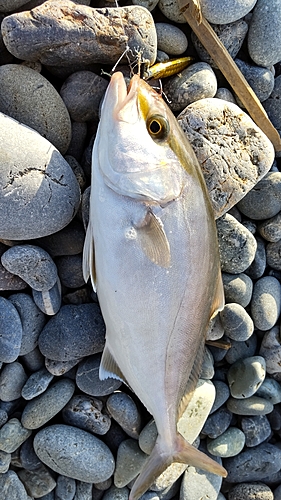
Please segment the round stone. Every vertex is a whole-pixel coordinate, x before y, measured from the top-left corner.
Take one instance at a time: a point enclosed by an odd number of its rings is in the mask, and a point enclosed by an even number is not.
[[[262,237],[266,240],[270,242],[278,242],[281,238],[281,213],[278,213],[273,217],[267,220],[258,225],[258,230]]]
[[[56,489],[55,491],[57,498],[56,500],[72,500],[75,498],[76,486],[76,481],[73,479],[62,475],[58,475],[57,480]]]
[[[251,312],[254,324],[256,328],[263,331],[271,329],[276,323],[279,317],[281,309],[281,286],[278,280],[271,276],[265,276],[256,281],[254,286],[251,304]]]
[[[63,375],[68,372],[80,362],[82,358],[77,358],[73,360],[63,361],[56,361],[45,358],[45,365],[47,369],[51,374],[55,376],[59,376]]]
[[[115,465],[113,456],[108,447],[100,440],[91,434],[83,430],[67,425],[58,424],[43,428],[37,433],[34,439],[34,449],[40,460],[53,470],[58,473],[71,478],[90,483],[100,482],[109,478],[113,473]]]
[[[20,447],[23,443],[31,435],[31,431],[23,427],[17,418],[11,418],[8,422],[4,424],[0,430],[0,450],[4,451],[7,453],[12,453]]]
[[[3,297],[0,297],[0,329],[1,333],[0,340],[0,361],[6,363],[10,363],[16,360],[20,352],[22,336],[22,325],[20,317],[18,312],[14,305],[8,300]]]
[[[230,364],[234,363],[240,359],[244,359],[255,355],[257,346],[257,336],[254,331],[250,338],[244,341],[238,341],[231,339],[231,345],[230,349],[226,352],[225,360]]]
[[[281,36],[279,28],[281,20],[281,7],[278,0],[271,0],[271,2],[267,2],[267,0],[259,0],[256,5],[251,18],[250,22],[248,38],[248,48],[251,59],[258,65],[268,67],[280,61],[281,57]]]
[[[35,453],[33,446],[33,436],[31,435],[23,444],[20,449],[20,461],[23,468],[29,470],[34,470],[41,466],[42,464],[41,462]]]
[[[276,242],[268,243],[268,244],[266,248],[266,256],[267,264],[273,269],[275,269],[279,271],[281,270],[281,240],[280,240]]]
[[[8,249],[1,257],[1,262],[8,271],[21,277],[25,281],[34,289],[40,291],[46,291],[53,287],[57,279],[57,269],[53,261],[47,252],[41,248],[34,245],[16,245]]]
[[[114,485],[113,485],[107,490],[106,490],[102,498],[104,499],[102,500],[128,500],[130,491],[129,488],[125,487],[121,488],[118,488]]]
[[[37,371],[31,374],[24,385],[21,392],[22,397],[27,400],[30,400],[39,395],[43,393],[47,388],[53,379],[53,375],[44,367]]]
[[[0,12],[6,13],[9,12],[15,11],[25,4],[28,3],[29,0],[1,0],[0,7]]]
[[[264,101],[263,105],[270,119],[275,127],[280,131],[281,127],[280,111],[281,109],[280,99],[281,91],[281,75],[280,75],[275,78],[274,88],[273,91],[269,97],[266,101]]]
[[[131,397],[127,394],[123,392],[115,392],[108,397],[106,405],[108,411],[112,418],[114,418],[117,422],[129,436],[135,439],[139,437],[140,428],[141,424],[141,417],[138,409],[135,403]]]
[[[220,316],[222,324],[224,328],[225,334],[231,339],[238,341],[244,341],[250,338],[253,333],[254,329],[254,325],[252,319],[246,311],[240,304],[234,303],[230,303],[225,305],[224,309],[220,312]]]
[[[202,433],[206,435],[211,439],[215,439],[223,434],[229,428],[232,418],[232,413],[228,409],[223,407],[219,409],[213,413],[208,417],[202,430]],[[210,453],[213,453],[210,451],[209,449]]]
[[[273,90],[274,86],[274,76],[270,69],[259,66],[255,66],[247,63],[239,59],[235,59],[236,64],[242,73],[260,101],[261,102],[265,101],[271,94]]]
[[[201,371],[199,377],[202,379],[212,379],[214,375],[214,359],[212,354],[210,350],[206,347],[205,346],[204,352],[203,363],[202,361]]]
[[[209,452],[213,455],[218,456],[223,458],[228,457],[236,456],[241,452],[244,447],[245,443],[245,434],[239,429],[235,427],[230,427],[222,434],[215,439],[207,441],[207,448]]]
[[[48,388],[44,393],[28,402],[25,407],[22,414],[22,425],[27,429],[36,429],[42,426],[54,417],[66,405],[73,395],[75,389],[75,385],[73,381],[69,379],[61,379]]]
[[[242,483],[237,485],[230,489],[228,496],[228,500],[250,500],[254,499],[258,500],[260,498],[263,500],[273,500],[276,498],[270,488],[266,484],[258,483]]]
[[[218,409],[226,402],[230,395],[230,393],[229,388],[227,384],[220,380],[213,380],[212,382],[215,387],[216,394],[214,402],[210,412],[211,415],[213,413]]]
[[[281,385],[278,381],[273,379],[273,378],[266,377],[264,381],[257,391],[256,395],[263,398],[267,399],[275,405],[280,403],[281,401]]]
[[[252,396],[245,399],[239,399],[231,397],[227,402],[227,408],[233,413],[240,415],[251,416],[260,415],[264,415],[268,414],[272,412],[274,407],[272,403],[265,399],[257,396]]]
[[[136,5],[140,5],[140,6],[144,7],[151,12],[152,11],[153,11],[156,6],[157,5],[159,0],[132,0],[132,4]]]
[[[62,302],[61,293],[61,283],[58,277],[57,280],[53,287],[46,291],[39,291],[32,289],[32,296],[35,303],[40,310],[45,314],[49,316],[55,315],[59,310],[61,306],[61,300]]]
[[[230,390],[232,397],[239,399],[249,398],[255,394],[265,378],[266,372],[266,364],[264,358],[260,356],[251,357],[236,361],[229,369],[227,375]]]
[[[199,62],[191,65],[179,74],[171,77],[168,82],[163,87],[169,101],[169,107],[175,112],[182,111],[187,106],[195,101],[205,98],[212,97],[216,94],[217,88],[217,82],[216,77],[210,65],[203,62]]]
[[[226,101],[234,103],[232,104],[237,104],[237,103],[234,96],[230,90],[226,88],[221,87],[219,88],[218,88],[215,98],[217,98]]]
[[[247,447],[252,447],[256,446],[260,444],[270,437],[271,433],[272,433],[270,423],[265,415],[257,415],[259,416],[245,417],[241,419],[241,426],[243,431],[245,435],[245,439],[246,439],[245,443]]]
[[[22,469],[18,471],[18,475],[25,487],[29,495],[32,495],[32,498],[41,498],[49,493],[55,489],[56,482],[47,468],[42,464],[36,469],[31,471]]]
[[[258,481],[276,472],[280,469],[281,451],[278,447],[268,443],[264,443],[256,447],[245,450],[236,456],[228,458],[224,460],[224,466],[228,473],[228,481],[231,483],[240,483],[250,481]]]
[[[158,5],[159,8],[166,18],[176,23],[186,23],[186,20],[180,9],[177,1],[175,0],[159,0]]]
[[[230,303],[233,302],[240,304],[242,307],[246,307],[250,302],[252,296],[253,284],[252,279],[247,275],[243,273],[236,275],[226,273],[222,273],[222,277],[226,302]]]
[[[180,29],[173,25],[166,23],[155,23],[156,30],[157,36],[157,49],[163,51],[170,55],[179,55],[186,51],[188,44],[186,36]]]
[[[36,239],[36,244],[44,249],[53,258],[61,256],[74,255],[79,254],[83,252],[83,248],[85,236],[85,231],[82,223],[75,218],[65,227],[59,231],[55,233],[42,238]]]
[[[259,353],[265,359],[267,372],[270,374],[281,372],[281,350],[280,333],[280,329],[277,325],[265,333],[262,339],[261,345]]]
[[[207,472],[202,473],[202,471],[190,465],[185,472],[181,483],[179,499],[182,500],[206,499],[211,500],[218,500],[218,494],[220,490],[222,482],[222,478],[220,476]],[[221,463],[221,459],[216,457],[212,456],[212,458]]]
[[[22,389],[28,378],[23,367],[20,362],[15,362],[7,364],[3,367],[0,373],[0,397],[1,401],[12,401],[20,398]]]
[[[98,399],[81,394],[82,395],[75,395],[67,404],[64,408],[62,413],[64,422],[70,425],[72,425],[93,433],[96,434],[102,435],[106,434],[110,427],[111,423],[110,417],[104,412],[103,403]]]
[[[281,172],[270,172],[265,175],[263,179],[256,184],[253,188],[237,205],[240,211],[245,215],[251,219],[258,220],[262,220],[270,218],[277,214],[281,209]]]
[[[125,486],[138,475],[142,468],[147,458],[147,455],[141,451],[136,441],[132,439],[127,439],[121,443],[118,449],[116,461],[116,466],[114,474],[114,485],[119,488],[121,488]]]
[[[7,498],[18,500],[30,500],[30,497],[28,497],[26,490],[23,484],[16,473],[16,472],[10,470],[5,473],[0,474],[0,495],[4,500],[5,496]]]
[[[70,142],[71,134],[71,124],[69,114],[63,101],[58,93],[48,80],[35,70],[19,64],[7,64],[0,67],[0,84],[1,88],[0,105],[0,111],[5,114],[26,125],[35,130],[49,141],[63,154],[67,151]]]
[[[68,288],[78,288],[82,287],[85,283],[82,270],[82,253],[77,255],[68,255],[59,257],[56,259],[56,263],[60,280],[62,285]]]
[[[101,359],[101,354],[96,354],[92,356],[89,356],[80,362],[76,374],[76,383],[79,389],[89,395],[98,397],[108,395],[119,389],[122,383],[121,381],[116,379],[110,378],[104,380],[100,380],[99,375],[99,370]]]
[[[152,419],[146,425],[142,430],[139,436],[139,445],[142,451],[148,455],[150,455],[151,454],[157,438],[158,434],[158,433],[155,421]]]
[[[251,11],[255,4],[257,0],[226,0],[223,4],[218,0],[201,0],[200,4],[203,14],[209,22],[216,24],[224,24],[228,23],[233,22],[243,17]]]
[[[266,266],[266,254],[265,243],[263,239],[257,236],[256,239],[257,244],[257,248],[254,259],[250,266],[249,266],[245,272],[254,280],[255,280],[263,276]]]

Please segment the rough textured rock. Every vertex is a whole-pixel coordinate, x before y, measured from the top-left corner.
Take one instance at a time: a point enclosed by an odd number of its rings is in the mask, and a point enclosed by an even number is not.
[[[253,12],[249,28],[248,41],[248,48],[250,56],[257,65],[266,66],[272,65],[280,61],[281,55],[281,35],[280,31],[281,13],[281,8],[279,0],[272,0],[269,2],[266,0],[258,0],[258,1]]]
[[[262,131],[258,128],[250,117],[234,104],[215,98],[208,98],[192,103],[183,110],[178,117],[179,124],[189,139],[201,166],[206,182],[216,217],[220,217],[243,197],[269,170],[274,160],[274,151],[271,143]]]
[[[142,56],[153,64],[156,58],[156,32],[152,16],[147,9],[139,6],[132,6],[121,8],[103,9],[96,9],[65,0],[61,1],[54,0],[43,3],[29,12],[13,14],[5,18],[1,26],[4,42],[9,51],[17,58],[30,61],[40,61],[43,65],[66,66],[77,63],[83,64],[98,63],[115,64],[126,49],[128,44],[134,55],[137,50],[142,50]]]

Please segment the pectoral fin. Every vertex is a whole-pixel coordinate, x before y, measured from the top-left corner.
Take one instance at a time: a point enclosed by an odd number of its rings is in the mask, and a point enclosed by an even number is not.
[[[104,380],[110,378],[118,379],[119,380],[123,382],[127,385],[129,385],[128,384],[122,372],[118,366],[109,349],[105,343],[104,351],[103,352],[99,370],[99,376],[100,380]]]
[[[88,282],[89,277],[91,277],[91,280],[94,291],[96,291],[96,277],[95,262],[94,247],[93,234],[92,229],[91,222],[89,221],[86,233],[84,245],[83,250],[83,276],[86,283]]]
[[[161,267],[168,268],[170,265],[170,247],[161,219],[155,215],[152,211],[149,210],[145,219],[144,224],[140,227],[136,227],[137,237],[142,250],[145,254],[152,262]]]

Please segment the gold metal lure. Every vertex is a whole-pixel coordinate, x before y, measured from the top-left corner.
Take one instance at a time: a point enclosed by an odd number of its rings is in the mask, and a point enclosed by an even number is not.
[[[192,57],[188,56],[188,57],[177,58],[168,60],[164,62],[157,63],[150,67],[146,66],[144,67],[143,76],[142,76],[144,80],[164,78],[174,75],[180,72],[191,64],[196,60]]]

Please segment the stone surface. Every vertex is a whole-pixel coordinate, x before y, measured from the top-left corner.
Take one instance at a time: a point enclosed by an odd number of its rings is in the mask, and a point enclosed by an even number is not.
[[[280,469],[279,464],[281,457],[281,450],[276,446],[266,443],[267,444],[262,444],[252,449],[247,449],[236,456],[228,458],[224,460],[224,466],[228,472],[228,481],[231,483],[242,483],[246,481],[259,481],[267,476],[276,472]]]
[[[0,112],[0,127],[2,144],[4,148],[0,154],[1,167],[0,180],[0,201],[1,205],[0,224],[0,237],[4,239],[21,240],[41,237],[60,230],[70,222],[77,211],[80,200],[80,189],[72,170],[69,165],[55,148],[48,141],[33,130]]]
[[[248,340],[243,341],[235,340],[231,339],[231,345],[230,349],[226,352],[225,360],[230,364],[232,364],[239,360],[241,360],[255,355],[257,346],[257,337],[255,331]]]
[[[59,310],[61,306],[61,284],[59,278],[57,278],[56,282],[53,287],[46,291],[39,291],[32,289],[32,296],[35,303],[40,310],[45,314],[49,316],[55,315]]]
[[[186,23],[186,20],[184,16],[181,12],[177,1],[175,0],[159,0],[158,5],[159,8],[166,18],[176,23]]]
[[[63,154],[66,152],[70,143],[71,133],[71,124],[69,115],[66,106],[57,91],[46,78],[36,71],[23,65],[13,64],[0,66],[0,84],[1,88],[0,105],[0,112],[11,117],[35,130],[50,142]]]
[[[0,263],[0,291],[9,290],[14,291],[23,290],[27,288],[27,284],[19,277],[11,273],[3,266],[1,262]],[[0,242],[0,258],[2,255],[8,248],[7,246]]]
[[[214,412],[224,404],[227,400],[230,394],[229,388],[227,384],[220,380],[213,380],[212,382],[215,387],[216,393],[215,399],[212,407],[210,413],[211,414]]]
[[[100,482],[109,478],[113,473],[115,464],[113,456],[108,447],[100,440],[86,431],[67,425],[58,424],[43,428],[37,433],[34,439],[34,449],[39,458],[49,467],[60,474],[71,477],[78,480],[88,482]]]
[[[25,383],[22,389],[21,394],[24,399],[30,400],[44,392],[47,388],[53,379],[53,375],[44,367],[38,371],[31,374],[28,379]]]
[[[252,295],[253,283],[250,277],[243,273],[236,275],[226,273],[222,273],[222,278],[224,287],[225,299],[227,303],[235,302],[239,304],[243,307],[249,305]]]
[[[262,339],[261,345],[259,353],[262,357],[263,356],[266,362],[266,369],[269,374],[273,374],[273,373],[281,371],[281,345],[279,325],[278,327],[277,325],[265,333]]]
[[[59,256],[76,255],[82,253],[85,236],[85,232],[82,223],[75,218],[65,227],[59,231],[42,238],[35,240],[35,244],[41,247],[49,253],[52,258],[59,257]]]
[[[254,447],[260,444],[270,437],[271,433],[271,429],[269,421],[265,415],[257,415],[259,416],[245,417],[241,419],[241,427],[245,435],[245,443],[247,447]]]
[[[68,288],[74,288],[74,289],[82,287],[86,283],[83,277],[82,266],[82,254],[77,254],[79,255],[64,256],[56,258],[56,263],[60,280],[62,285]]]
[[[26,489],[28,494],[35,498],[41,498],[46,495],[54,489],[56,485],[56,482],[48,470],[43,464],[38,469],[31,471],[25,470],[23,469],[18,472],[19,477]]]
[[[279,271],[281,270],[281,240],[280,240],[276,242],[268,243],[268,244],[266,248],[266,257],[267,263],[270,267]]]
[[[235,486],[229,491],[228,496],[228,500],[249,500],[254,499],[258,500],[260,498],[263,500],[274,500],[275,497],[272,492],[270,488],[265,484],[260,483],[242,483]]]
[[[265,415],[271,413],[273,409],[273,404],[267,400],[255,395],[248,398],[243,399],[239,399],[231,397],[227,402],[227,408],[233,413],[240,415],[250,416],[261,415]]]
[[[157,36],[157,49],[163,51],[168,54],[174,56],[182,54],[186,51],[188,45],[188,41],[186,35],[177,27],[167,23],[155,23],[155,25]]]
[[[255,184],[269,171],[274,159],[274,153],[272,145],[268,139],[247,114],[234,104],[214,98],[208,98],[192,103],[183,110],[178,117],[179,122],[194,149],[202,169],[210,195],[216,217],[220,217],[252,189]]]
[[[30,471],[35,470],[42,465],[41,461],[35,453],[33,446],[33,435],[31,435],[22,445],[20,449],[20,458],[21,466],[25,469]]]
[[[238,341],[244,341],[250,338],[253,333],[254,329],[254,325],[252,320],[250,316],[244,308],[240,304],[234,303],[230,303],[225,305],[224,309],[220,312],[220,316],[221,320],[224,330],[225,334],[231,339]]]
[[[1,28],[4,42],[9,51],[17,58],[25,60],[39,60],[43,65],[60,66],[69,66],[76,63],[88,64],[93,63],[114,64],[124,52],[127,44],[134,54],[138,50],[142,50],[142,56],[153,64],[156,57],[156,33],[152,16],[145,8],[138,6],[131,6],[120,9],[95,9],[66,0],[60,1],[55,0],[38,6],[28,13],[17,13],[7,17]]]
[[[20,352],[22,337],[22,325],[20,317],[18,312],[14,305],[8,300],[3,297],[0,297],[0,329],[1,333],[0,340],[0,362],[10,363],[16,360]]]
[[[129,436],[135,439],[139,438],[139,434],[141,426],[141,416],[136,404],[133,400],[129,395],[125,393],[120,391],[110,395],[107,400],[106,406],[109,413],[117,422]]]
[[[254,286],[251,304],[251,313],[256,328],[263,331],[271,329],[276,323],[279,317],[281,309],[281,286],[278,280],[271,276],[264,276],[257,281]]]
[[[277,381],[269,377],[266,377],[264,381],[257,391],[256,395],[264,398],[269,400],[270,401],[275,405],[280,403],[281,401],[281,384]]]
[[[278,242],[281,238],[281,214],[280,212],[273,217],[269,219],[264,221],[258,225],[258,230],[262,237],[266,240],[270,242]]]
[[[138,475],[142,468],[147,457],[147,455],[141,451],[136,441],[132,439],[127,439],[121,443],[118,449],[116,461],[116,466],[114,474],[114,483],[116,487],[121,488],[125,486]]]
[[[258,236],[255,236],[257,244],[257,248],[254,259],[250,266],[247,268],[245,272],[254,280],[255,280],[263,276],[267,264],[266,261],[266,252],[265,243],[263,239]]]
[[[76,488],[76,484],[75,480],[62,475],[58,475],[57,480],[57,482],[55,492],[56,496],[56,500],[73,500],[75,494]]]
[[[266,364],[264,358],[260,356],[255,356],[237,360],[229,369],[227,376],[232,397],[239,399],[249,398],[255,394],[265,378],[266,372]]]
[[[103,380],[99,380],[99,369],[101,358],[101,354],[97,354],[84,358],[79,364],[76,374],[76,383],[79,389],[88,394],[92,396],[103,396],[108,395],[119,389],[122,383],[121,381],[116,379],[110,378]]]
[[[278,0],[273,0],[269,3],[265,0],[258,0],[256,5],[250,22],[248,38],[248,48],[251,59],[258,65],[268,67],[280,61],[281,55],[281,37],[279,29],[281,18],[281,7]]]
[[[28,377],[21,363],[16,361],[8,364],[6,364],[3,368],[0,373],[0,399],[3,401],[12,401],[18,399],[21,395],[21,391]]]
[[[248,83],[253,90],[261,103],[270,97],[274,87],[274,76],[270,69],[259,66],[255,66],[247,63],[237,58],[235,60],[236,64],[246,79]]]
[[[244,447],[245,443],[245,434],[239,429],[235,427],[231,427],[222,434],[215,439],[208,441],[207,446],[208,452],[215,456],[218,456],[223,458],[235,456],[241,452]]]
[[[216,24],[223,24],[235,21],[243,17],[248,13],[249,13],[254,6],[257,0],[226,0],[223,4],[218,0],[202,0],[200,2],[203,15],[204,15],[209,22]]]
[[[31,435],[31,431],[24,428],[21,424],[17,418],[11,418],[0,430],[0,450],[4,451],[7,453],[12,453]]]
[[[75,426],[98,435],[102,435],[106,434],[110,427],[111,423],[110,417],[105,413],[102,401],[92,397],[82,394],[80,395],[75,395],[65,406],[62,413],[64,422],[70,425]]]
[[[240,211],[249,218],[256,220],[262,220],[270,218],[277,214],[281,209],[281,172],[268,172],[261,181],[258,182],[253,188],[237,205]]]
[[[196,499],[209,500],[217,500],[219,490],[222,482],[222,478],[214,474],[200,470],[201,469],[189,466],[184,474],[183,479],[181,485],[179,499],[182,500],[192,500]]]
[[[10,470],[0,475],[0,494],[2,498],[9,498],[15,500],[30,500],[30,497],[28,497],[26,490],[23,484],[20,480],[18,476],[14,471]]]
[[[215,439],[221,435],[229,428],[232,418],[232,414],[227,408],[223,407],[213,413],[208,417],[202,430],[202,433],[206,435],[211,439]]]

